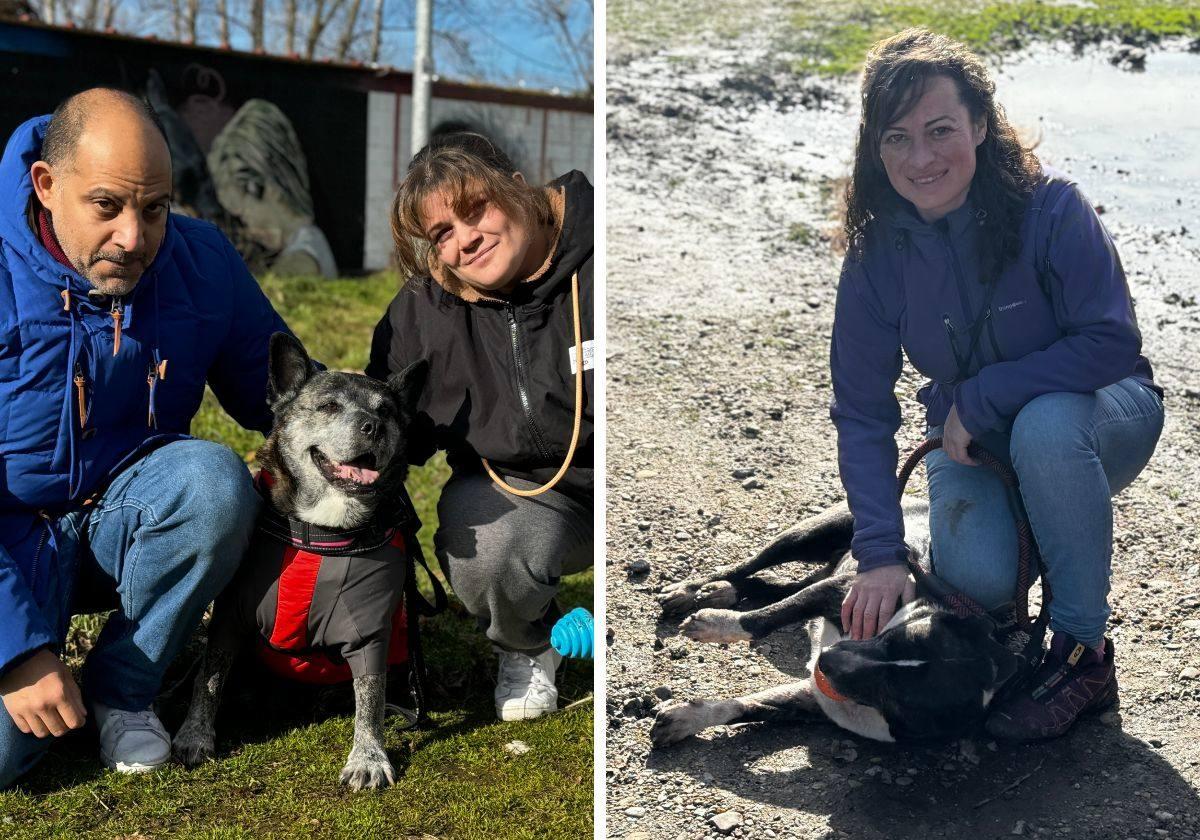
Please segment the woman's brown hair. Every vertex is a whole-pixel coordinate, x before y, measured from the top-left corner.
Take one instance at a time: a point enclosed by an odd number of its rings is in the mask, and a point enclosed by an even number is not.
[[[861,259],[868,222],[902,200],[891,185],[880,156],[880,140],[885,128],[908,113],[919,101],[931,79],[942,76],[952,79],[973,122],[986,122],[986,137],[976,150],[976,169],[970,193],[984,229],[981,251],[982,281],[994,279],[1020,253],[1020,230],[1026,203],[1041,178],[1041,166],[1031,147],[1023,144],[994,97],[995,86],[984,63],[963,44],[923,28],[910,28],[877,43],[867,53],[862,82],[862,108],[852,176],[846,192],[845,242],[851,254]]]
[[[403,278],[426,277],[438,264],[436,253],[428,239],[422,214],[425,201],[432,195],[445,195],[456,215],[465,216],[480,199],[492,201],[512,218],[521,220],[530,228],[553,223],[551,207],[545,190],[512,177],[518,171],[508,156],[486,136],[472,132],[456,132],[436,137],[414,157],[393,201],[391,212],[391,223],[397,266]]]

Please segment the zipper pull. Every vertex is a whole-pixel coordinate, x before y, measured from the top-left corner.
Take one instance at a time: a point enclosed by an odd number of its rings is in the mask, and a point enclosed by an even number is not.
[[[157,429],[155,411],[155,393],[158,376],[158,368],[153,362],[149,362],[148,369],[147,382],[149,389],[148,416],[147,421],[148,427]]]
[[[69,289],[65,289],[60,292],[60,295],[64,301],[63,311],[69,312],[71,308],[71,294]]]
[[[117,356],[120,346],[123,317],[123,310],[121,306],[121,298],[113,298],[111,313],[114,324],[114,339],[113,356]]]
[[[73,381],[76,388],[80,426],[81,430],[86,427],[88,414],[86,404],[86,379],[83,373],[82,366],[78,361],[75,364]]]
[[[955,329],[951,321],[950,317],[948,313],[943,313],[943,322],[945,326],[947,331],[952,338],[955,336]]]

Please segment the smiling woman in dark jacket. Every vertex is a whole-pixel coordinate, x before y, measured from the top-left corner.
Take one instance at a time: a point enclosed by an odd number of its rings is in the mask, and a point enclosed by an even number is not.
[[[868,55],[862,86],[863,107],[846,220],[847,254],[839,285],[830,357],[840,473],[856,523],[852,548],[860,573],[843,606],[843,622],[857,639],[875,634],[889,619],[907,582],[902,517],[895,490],[900,409],[894,391],[904,353],[930,381],[917,395],[926,407],[927,434],[945,442],[927,458],[933,552],[937,574],[991,610],[1013,599],[1016,575],[1016,534],[1002,482],[966,454],[973,439],[1013,466],[1053,594],[1051,651],[1028,692],[994,710],[987,725],[996,736],[1022,740],[1061,735],[1082,711],[1104,708],[1117,699],[1112,643],[1104,638],[1112,545],[1111,495],[1131,483],[1150,458],[1163,425],[1162,395],[1144,355],[1125,276],[1112,241],[1088,201],[1069,178],[1042,166],[1030,149],[1023,147],[993,96],[994,86],[983,63],[959,43],[917,28],[877,43]]]
[[[549,630],[559,613],[554,600],[561,575],[588,568],[593,554],[592,487],[592,187],[583,173],[571,172],[543,188],[529,185],[502,151],[481,134],[459,133],[437,138],[415,157],[393,203],[392,225],[400,269],[409,279],[375,330],[368,373],[382,379],[422,357],[430,361],[429,381],[419,406],[423,428],[409,460],[422,464],[435,449],[445,449],[453,472],[439,499],[436,553],[456,593],[495,646],[500,659],[496,711],[503,720],[534,718],[557,707],[554,673],[560,657],[549,646]]]

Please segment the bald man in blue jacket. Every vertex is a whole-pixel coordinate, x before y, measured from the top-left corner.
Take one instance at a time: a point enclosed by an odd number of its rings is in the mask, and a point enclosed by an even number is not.
[[[198,625],[204,609],[232,576],[249,540],[259,503],[243,461],[228,448],[187,436],[207,383],[230,414],[246,428],[267,432],[272,421],[265,402],[269,336],[286,328],[225,236],[208,223],[170,214],[171,158],[161,127],[147,104],[121,91],[92,88],[65,101],[53,114],[28,120],[14,132],[0,161],[0,615],[0,790],[32,768],[55,739],[93,719],[105,765],[124,772],[146,771],[170,759],[170,739],[151,708],[166,668]],[[60,659],[72,612],[115,608],[82,669],[82,691]]]

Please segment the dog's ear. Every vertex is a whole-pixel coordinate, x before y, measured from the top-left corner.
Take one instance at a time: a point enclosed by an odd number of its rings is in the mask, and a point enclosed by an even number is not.
[[[416,412],[417,403],[426,383],[429,367],[427,360],[421,359],[407,366],[403,371],[389,376],[387,383],[389,389],[393,391],[400,406],[401,412],[407,417],[411,418]]]
[[[304,384],[317,370],[301,343],[295,337],[283,332],[276,332],[270,337],[269,352],[268,402],[273,410],[281,403],[294,398]]]

